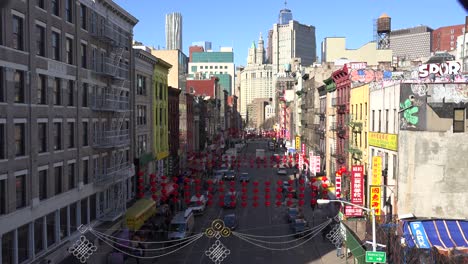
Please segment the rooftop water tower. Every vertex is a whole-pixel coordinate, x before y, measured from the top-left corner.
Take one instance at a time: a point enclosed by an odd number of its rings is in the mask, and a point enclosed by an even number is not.
[[[380,49],[390,49],[390,41],[391,23],[391,19],[388,15],[384,13],[378,18],[376,23],[377,29],[377,48]]]

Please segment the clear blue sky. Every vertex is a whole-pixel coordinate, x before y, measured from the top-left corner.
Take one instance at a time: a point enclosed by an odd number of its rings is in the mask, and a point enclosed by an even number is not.
[[[249,47],[253,41],[257,41],[261,31],[266,42],[267,32],[278,19],[279,10],[284,7],[284,0],[113,0],[140,20],[134,30],[134,38],[148,46],[165,47],[165,14],[173,12],[181,12],[183,19],[183,52],[188,55],[188,48],[194,41],[211,41],[213,50],[219,50],[219,47],[234,47],[235,65],[245,65]],[[301,23],[316,26],[317,55],[320,55],[320,44],[325,37],[342,36],[347,37],[347,48],[357,48],[373,39],[373,20],[385,12],[392,18],[392,29],[406,28],[422,24],[427,25],[435,29],[439,27],[464,23],[467,13],[456,0],[334,0],[329,1],[317,0],[288,0],[287,7],[292,10],[293,19]]]

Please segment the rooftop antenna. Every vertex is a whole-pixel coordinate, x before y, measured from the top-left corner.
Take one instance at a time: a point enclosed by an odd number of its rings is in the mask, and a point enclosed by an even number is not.
[[[285,9],[287,6],[287,0],[285,0],[284,5],[285,3]]]

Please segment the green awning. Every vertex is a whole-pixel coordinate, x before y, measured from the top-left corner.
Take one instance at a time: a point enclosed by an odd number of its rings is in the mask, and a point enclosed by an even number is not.
[[[346,246],[351,252],[356,260],[358,264],[365,264],[365,250],[359,238],[355,235],[353,231],[348,228],[344,223],[343,225],[345,226],[346,230]]]

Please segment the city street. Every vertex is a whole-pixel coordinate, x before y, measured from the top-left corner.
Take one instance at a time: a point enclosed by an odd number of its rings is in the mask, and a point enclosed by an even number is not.
[[[286,218],[286,206],[275,207],[274,200],[275,191],[272,187],[272,205],[268,208],[264,205],[263,190],[263,182],[267,179],[274,183],[281,177],[286,178],[286,176],[278,176],[274,168],[241,168],[239,173],[248,172],[251,176],[249,195],[252,196],[253,180],[259,180],[259,204],[258,208],[253,208],[251,200],[246,208],[241,208],[239,199],[237,209],[224,209],[220,208],[215,197],[213,206],[207,208],[204,214],[195,218],[195,233],[203,232],[217,218],[222,219],[225,214],[234,213],[239,217],[237,232],[264,236],[285,235],[292,234]],[[221,238],[221,242],[232,252],[222,263],[336,263],[340,261],[337,257],[334,262],[324,262],[320,257],[331,252],[335,255],[334,247],[330,242],[322,240],[320,232],[316,237],[294,249],[281,251],[272,251],[255,246],[232,235],[226,238]],[[216,241],[205,236],[194,243],[172,254],[158,259],[158,263],[176,264],[212,263],[204,253]],[[316,209],[314,213],[307,203],[304,210],[305,218],[313,225],[317,225],[326,221],[327,214],[324,209]],[[267,149],[267,141],[250,141],[245,151],[247,155],[254,155],[257,148]],[[285,248],[293,246],[296,242],[285,244],[263,244],[264,246],[278,248]],[[274,152],[267,152],[267,156],[271,156]],[[285,240],[292,240],[293,236],[285,238]],[[237,183],[237,191],[241,185]],[[285,241],[276,239],[270,241]],[[157,262],[153,259],[150,263]]]

